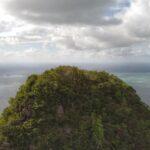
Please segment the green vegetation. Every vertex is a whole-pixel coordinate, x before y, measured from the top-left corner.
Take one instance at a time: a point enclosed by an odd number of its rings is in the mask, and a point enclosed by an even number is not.
[[[42,75],[31,75],[27,80],[25,84],[21,86],[15,98],[11,98],[9,102],[10,104],[3,112],[0,119],[0,149],[23,150],[149,150],[150,146],[150,112],[148,106],[147,106],[141,102],[134,89],[116,77],[105,72],[101,72],[80,70],[75,67],[64,66],[44,72]]]

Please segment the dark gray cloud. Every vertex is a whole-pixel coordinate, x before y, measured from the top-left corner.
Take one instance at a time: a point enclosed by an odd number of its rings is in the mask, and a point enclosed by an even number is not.
[[[108,13],[110,9],[116,6],[118,0],[12,0],[6,4],[8,9],[9,10],[14,14],[20,18],[23,19],[34,22],[42,23],[55,24],[84,24],[88,25],[113,24],[119,23],[120,21],[111,14]]]

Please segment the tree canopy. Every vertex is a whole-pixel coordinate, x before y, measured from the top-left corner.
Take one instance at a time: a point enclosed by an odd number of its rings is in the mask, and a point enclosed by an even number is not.
[[[142,102],[134,89],[115,76],[102,71],[102,72],[82,70],[75,67],[65,66],[60,66],[60,67],[46,71],[40,75],[32,75],[27,79],[26,83],[21,86],[15,97],[9,100],[9,105],[2,113],[0,119],[0,149],[29,150],[149,150],[150,146],[150,112],[149,107]]]

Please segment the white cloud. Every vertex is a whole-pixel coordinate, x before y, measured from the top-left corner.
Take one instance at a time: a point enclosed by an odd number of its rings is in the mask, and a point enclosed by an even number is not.
[[[126,0],[93,0],[95,1],[87,0],[78,0],[74,1],[68,0],[62,0],[60,4],[55,0],[25,0],[8,0],[7,2],[3,0],[3,4],[5,4],[5,10],[1,10],[2,14],[0,16],[0,46],[5,49],[0,57],[4,61],[13,60],[21,61],[22,57],[27,61],[74,61],[105,61],[110,58],[115,59],[117,58],[138,57],[150,56],[149,39],[150,41],[150,4],[149,0],[135,0],[131,1],[131,6],[125,4]],[[17,45],[22,45],[19,50],[17,49]],[[12,45],[16,46],[16,52],[12,46]],[[121,21],[117,22],[116,23],[116,19]],[[123,6],[118,5],[116,8],[117,3]],[[14,51],[11,51],[12,47]]]
[[[10,62],[27,63],[61,63],[73,62],[71,63],[78,62],[97,62],[97,60],[93,59],[92,60],[92,56],[94,56],[94,53],[89,51],[87,54],[87,52],[79,51],[67,50],[63,50],[59,51],[51,52],[47,50],[28,49],[26,50],[18,51],[20,50],[14,51],[0,51],[1,55],[0,63],[5,62],[9,63]],[[100,58],[99,56],[98,60]],[[102,59],[104,59],[103,57]]]
[[[150,14],[149,16],[150,12],[150,1],[148,0],[133,0],[131,7],[130,7],[123,17],[124,17],[123,20],[124,20],[124,24],[129,31],[132,35],[133,36],[134,36],[145,39],[149,39],[150,37]]]

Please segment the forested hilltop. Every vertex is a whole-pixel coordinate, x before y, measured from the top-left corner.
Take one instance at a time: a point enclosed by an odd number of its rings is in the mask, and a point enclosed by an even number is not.
[[[150,146],[150,112],[149,107],[142,103],[135,90],[118,78],[105,72],[101,72],[81,70],[75,67],[66,66],[62,66],[57,68],[46,71],[40,75],[31,75],[27,80],[25,84],[21,86],[15,97],[10,99],[9,103],[9,107],[6,108],[1,115],[0,120],[0,149],[3,150],[76,150],[149,150]]]

